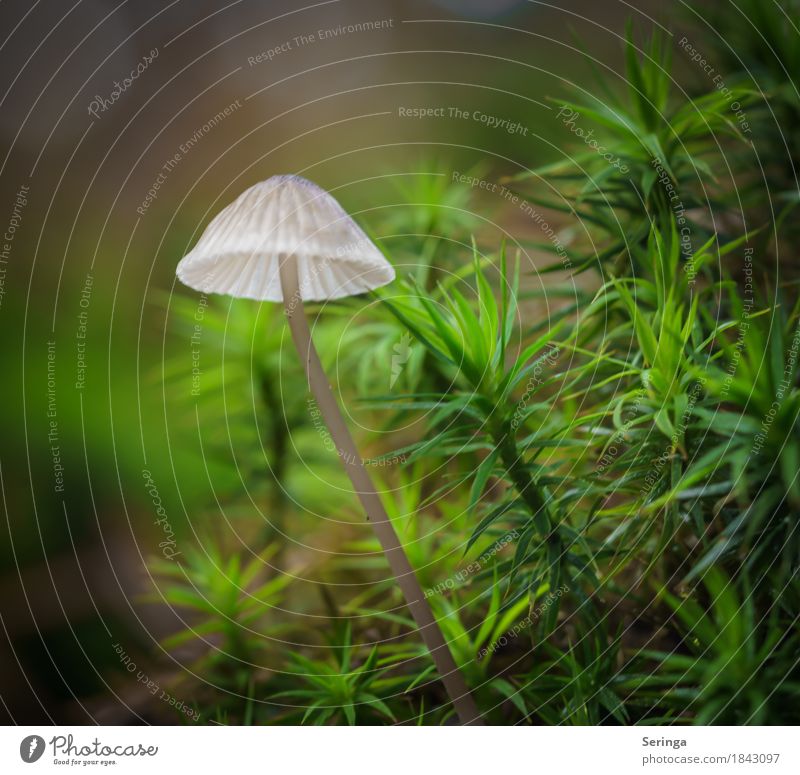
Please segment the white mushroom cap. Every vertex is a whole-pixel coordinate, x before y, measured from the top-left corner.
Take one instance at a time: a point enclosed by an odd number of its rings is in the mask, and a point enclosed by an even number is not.
[[[212,220],[193,249],[179,262],[176,272],[180,281],[196,290],[267,301],[283,301],[279,272],[280,261],[293,254],[296,258],[300,293],[302,301],[318,301],[360,294],[391,282],[395,276],[394,270],[378,249],[331,195],[310,181],[295,175],[279,175],[250,187]]]

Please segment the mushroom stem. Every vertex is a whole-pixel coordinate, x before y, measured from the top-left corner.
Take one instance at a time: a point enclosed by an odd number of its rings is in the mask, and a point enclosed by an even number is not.
[[[295,346],[304,364],[309,384],[347,473],[362,504],[424,641],[430,652],[443,683],[462,725],[484,725],[482,719],[462,675],[457,666],[384,507],[354,443],[316,351],[303,309],[298,277],[296,257],[291,254],[280,261],[280,279],[285,309]]]

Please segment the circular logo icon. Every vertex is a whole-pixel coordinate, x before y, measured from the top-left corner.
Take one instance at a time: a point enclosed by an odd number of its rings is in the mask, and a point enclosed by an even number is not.
[[[32,763],[37,761],[43,755],[45,748],[45,742],[44,738],[38,735],[29,735],[23,739],[20,745],[20,755],[23,761],[27,763]]]

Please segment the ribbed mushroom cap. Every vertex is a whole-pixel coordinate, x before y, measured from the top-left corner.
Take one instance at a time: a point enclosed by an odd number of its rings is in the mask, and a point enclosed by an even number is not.
[[[302,301],[318,301],[356,295],[389,283],[396,277],[393,268],[355,222],[331,195],[312,182],[295,175],[279,175],[257,184],[246,190],[212,220],[193,249],[179,262],[176,272],[179,281],[197,290],[265,301],[283,301],[279,273],[280,261],[291,255],[296,256],[300,294]]]

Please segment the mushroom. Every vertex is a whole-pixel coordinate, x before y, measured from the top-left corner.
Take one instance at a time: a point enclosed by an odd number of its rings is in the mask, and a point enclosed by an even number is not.
[[[356,491],[462,724],[481,725],[483,721],[457,666],[346,425],[315,348],[302,306],[303,302],[329,300],[360,294],[392,282],[395,271],[368,237],[330,194],[303,177],[279,174],[246,190],[212,220],[194,247],[177,265],[177,279],[196,290],[264,301],[283,302],[296,348],[304,363],[309,384],[345,468]]]

